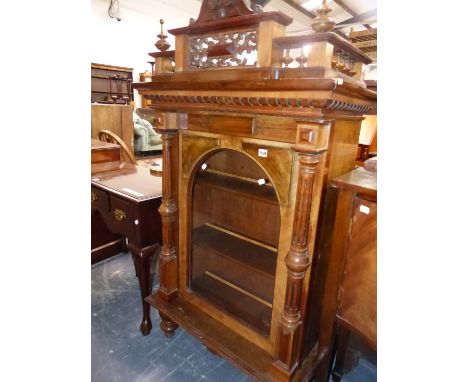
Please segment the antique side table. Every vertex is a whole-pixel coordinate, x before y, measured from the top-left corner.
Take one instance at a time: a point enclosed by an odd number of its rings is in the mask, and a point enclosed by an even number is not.
[[[128,248],[131,253],[139,283],[143,307],[143,318],[140,328],[143,335],[148,335],[152,327],[149,310],[150,306],[144,299],[151,293],[150,268],[152,258],[161,243],[161,219],[158,210],[161,203],[162,189],[162,179],[151,175],[146,167],[125,163],[121,163],[118,169],[93,174],[91,180],[91,209],[93,213],[99,213],[108,228],[111,232],[119,234],[127,238],[128,242]]]

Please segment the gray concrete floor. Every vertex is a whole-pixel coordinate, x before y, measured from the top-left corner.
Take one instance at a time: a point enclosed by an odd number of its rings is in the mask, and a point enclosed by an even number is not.
[[[203,344],[179,327],[174,337],[167,339],[159,328],[160,320],[155,309],[150,310],[153,327],[149,336],[142,336],[139,330],[142,311],[138,283],[130,255],[122,253],[92,266],[92,381],[97,382],[176,382],[202,381],[225,382],[249,382],[251,378],[225,360],[209,352]],[[376,382],[376,371],[373,365],[361,361],[355,370],[341,381],[346,382]],[[153,278],[153,288],[157,288],[159,280],[156,273]],[[157,270],[155,262],[151,268]]]

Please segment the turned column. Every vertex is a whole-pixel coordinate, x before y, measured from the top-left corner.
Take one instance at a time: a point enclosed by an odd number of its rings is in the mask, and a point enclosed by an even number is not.
[[[173,165],[174,139],[177,133],[177,129],[161,129],[157,131],[161,134],[163,146],[163,165],[162,188],[162,202],[159,209],[162,225],[162,247],[159,262],[160,286],[156,295],[166,301],[169,301],[176,297],[178,292],[178,268],[176,246],[175,240],[176,236],[176,219],[178,218],[177,207],[175,200],[175,193],[173,179]],[[165,315],[160,312],[161,321],[160,326],[166,336],[169,337],[173,335],[178,326]]]
[[[175,200],[175,192],[172,179],[173,175],[172,169],[173,147],[173,140],[177,133],[177,129],[165,130],[161,129],[157,131],[161,134],[163,146],[163,165],[162,188],[162,202],[159,209],[162,225],[162,243],[163,243],[159,260],[160,282],[160,286],[157,293],[160,298],[169,301],[177,295],[178,287],[178,269],[175,236],[177,213],[177,208]]]
[[[299,153],[299,173],[291,243],[291,247],[285,259],[287,270],[287,281],[284,307],[279,322],[278,345],[278,351],[276,365],[290,374],[294,372],[297,366],[300,328],[302,321],[300,309],[305,272],[310,265],[310,260],[308,252],[308,237],[313,191],[314,179],[316,168],[320,161],[321,155],[306,153]]]

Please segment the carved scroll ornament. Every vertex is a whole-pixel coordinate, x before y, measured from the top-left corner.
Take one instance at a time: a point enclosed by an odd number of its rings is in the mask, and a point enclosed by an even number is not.
[[[256,64],[257,40],[257,30],[246,30],[244,31],[226,32],[200,36],[195,36],[190,39],[189,47],[190,67],[192,69],[200,68],[236,66],[253,66]]]

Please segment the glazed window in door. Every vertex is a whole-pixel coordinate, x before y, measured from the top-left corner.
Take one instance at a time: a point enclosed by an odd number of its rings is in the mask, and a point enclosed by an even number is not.
[[[274,188],[263,169],[251,158],[240,152],[226,149],[217,152],[198,164],[193,182],[192,203],[190,278],[190,287],[192,291],[255,329],[264,336],[268,336],[270,331],[280,225],[280,214],[279,201]]]

